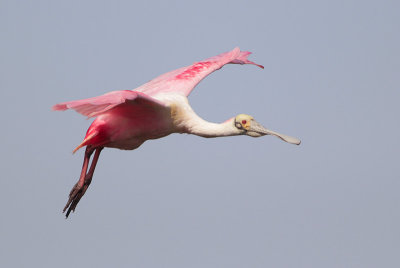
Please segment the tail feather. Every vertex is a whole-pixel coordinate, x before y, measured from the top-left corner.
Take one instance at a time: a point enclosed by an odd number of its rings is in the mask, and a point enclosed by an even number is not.
[[[83,139],[82,143],[77,146],[73,151],[73,153],[74,153],[80,149],[81,148],[87,145],[88,145],[88,144],[98,133],[99,132],[94,132],[86,136],[84,140]]]

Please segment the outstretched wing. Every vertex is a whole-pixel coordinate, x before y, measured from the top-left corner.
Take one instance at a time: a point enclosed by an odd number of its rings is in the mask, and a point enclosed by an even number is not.
[[[197,62],[190,66],[185,67],[166,73],[133,90],[127,90],[115,91],[96,97],[57,104],[52,107],[53,110],[62,110],[73,109],[79,113],[88,117],[94,117],[106,112],[115,107],[123,104],[132,105],[136,104],[164,108],[167,106],[159,101],[151,97],[160,93],[177,93],[188,96],[195,86],[204,78],[211,73],[227,64],[252,64],[261,68],[265,68],[247,59],[251,52],[241,51],[238,47],[230,51],[210,58],[203,61]]]
[[[170,92],[179,93],[188,96],[190,93],[199,82],[208,75],[224,66],[224,65],[229,63],[234,64],[252,64],[264,69],[264,67],[246,59],[252,53],[247,51],[242,51],[238,48],[236,48],[231,51],[210,58],[203,61],[197,62],[190,66],[184,67],[164,74],[133,90],[136,91],[145,93],[150,96],[162,93],[172,93]]]
[[[132,105],[136,104],[138,105],[157,106],[162,108],[167,107],[163,103],[151,97],[144,93],[128,90],[123,90],[119,91],[113,91],[100,96],[79,100],[61,103],[57,104],[52,107],[53,110],[62,110],[72,109],[85,116],[90,117],[94,117],[106,112],[115,107],[122,104]]]

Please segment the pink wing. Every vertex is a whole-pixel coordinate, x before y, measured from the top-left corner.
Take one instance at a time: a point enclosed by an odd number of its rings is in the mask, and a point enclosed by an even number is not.
[[[264,69],[264,67],[246,59],[252,52],[242,51],[238,48],[236,48],[231,51],[210,58],[203,61],[197,62],[190,66],[184,67],[164,74],[133,90],[135,91],[142,92],[151,96],[160,93],[167,93],[171,92],[180,93],[188,97],[190,93],[199,82],[208,75],[224,66],[224,65],[229,63],[234,64],[252,64]]]
[[[195,86],[204,78],[211,73],[229,63],[234,64],[252,64],[264,69],[263,65],[259,65],[247,59],[251,52],[241,51],[238,47],[233,50],[205,60],[186,67],[175,70],[162,75],[135,89],[134,91],[128,90],[115,91],[96,97],[57,104],[52,107],[53,110],[62,110],[73,109],[79,113],[88,117],[94,117],[106,112],[115,107],[123,104],[132,105],[137,104],[151,106],[157,106],[164,109],[167,106],[150,96],[160,93],[167,93],[171,92],[178,93],[188,96]]]
[[[166,107],[163,103],[143,93],[129,90],[122,90],[120,91],[113,91],[100,96],[90,98],[86,99],[67,102],[57,104],[52,107],[53,110],[62,110],[73,109],[79,113],[88,117],[94,117],[106,112],[115,107],[122,104],[126,104],[130,105],[135,104],[151,106]]]

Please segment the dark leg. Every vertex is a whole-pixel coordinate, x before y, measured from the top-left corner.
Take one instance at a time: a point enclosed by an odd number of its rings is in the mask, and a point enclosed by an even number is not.
[[[64,213],[68,209],[66,215],[67,219],[71,211],[75,211],[75,209],[80,200],[85,193],[91,182],[98,159],[101,151],[104,148],[102,147],[94,149],[88,146],[86,148],[83,165],[80,178],[79,180],[72,189],[69,195],[69,199],[66,205],[63,210]],[[88,167],[90,158],[95,149],[95,154],[92,161],[89,171],[87,172]]]

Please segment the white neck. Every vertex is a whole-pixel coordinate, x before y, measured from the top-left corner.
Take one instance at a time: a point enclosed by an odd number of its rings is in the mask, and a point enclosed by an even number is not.
[[[224,137],[229,136],[233,136],[242,134],[241,131],[236,128],[234,124],[234,117],[220,124],[208,122],[204,120],[195,114],[193,113],[190,117],[186,117],[183,123],[184,125],[183,131],[188,134],[192,134],[206,138]]]
[[[230,119],[225,122],[218,124],[219,123],[214,123],[208,122],[198,117],[198,119],[190,122],[190,128],[188,129],[188,133],[208,138],[229,136],[240,135],[241,133],[234,125],[233,119]]]
[[[192,134],[207,138],[239,135],[243,133],[234,126],[234,117],[220,124],[208,122],[199,117],[193,110],[189,104],[187,98],[179,95],[168,95],[166,96],[161,96],[164,102],[168,102],[171,110],[171,118],[173,123],[174,132],[176,132]]]

